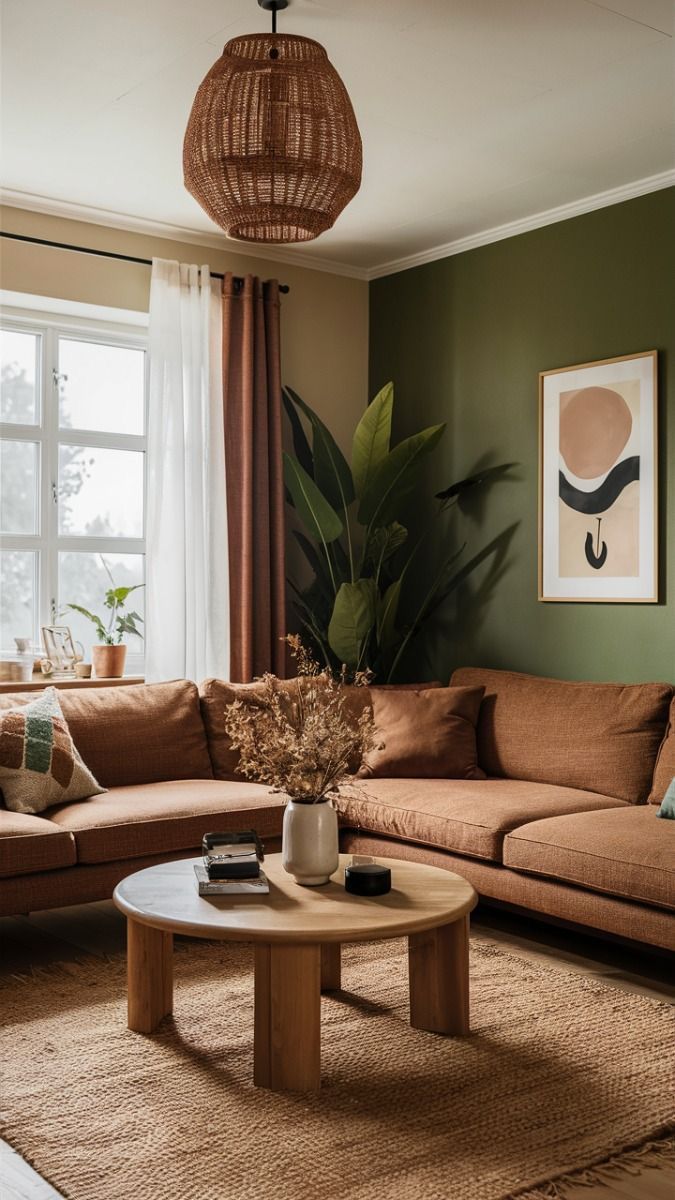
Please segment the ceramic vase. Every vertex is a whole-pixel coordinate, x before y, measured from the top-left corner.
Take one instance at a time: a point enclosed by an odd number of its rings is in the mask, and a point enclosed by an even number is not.
[[[92,647],[92,661],[95,678],[120,678],[123,674],[127,649],[126,644],[112,645],[100,644]]]
[[[284,814],[282,837],[282,864],[285,870],[294,876],[297,883],[306,886],[316,886],[327,883],[331,875],[337,870],[339,863],[337,812],[329,800],[316,803],[300,803],[290,800]]]

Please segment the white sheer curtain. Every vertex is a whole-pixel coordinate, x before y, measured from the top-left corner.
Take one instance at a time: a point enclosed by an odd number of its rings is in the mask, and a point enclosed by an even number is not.
[[[220,282],[212,279],[208,268],[154,258],[151,278],[149,345],[150,374],[147,452],[146,679],[152,681],[186,677],[198,681],[210,675],[229,678],[229,592],[222,365],[222,306]]]

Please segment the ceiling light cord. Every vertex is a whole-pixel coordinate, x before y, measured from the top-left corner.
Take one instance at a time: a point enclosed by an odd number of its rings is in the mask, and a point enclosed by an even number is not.
[[[288,7],[289,0],[258,0],[259,5],[265,10],[271,12],[272,16],[272,34],[277,34],[277,12],[283,10]]]

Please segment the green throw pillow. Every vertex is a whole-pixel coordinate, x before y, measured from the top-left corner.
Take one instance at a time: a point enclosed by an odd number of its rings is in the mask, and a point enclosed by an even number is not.
[[[675,819],[675,777],[671,782],[667,790],[656,815],[663,818]]]
[[[23,706],[0,711],[0,784],[6,808],[17,813],[36,814],[55,804],[88,798],[104,792],[77,752],[60,706],[56,689],[51,686],[35,700]]]

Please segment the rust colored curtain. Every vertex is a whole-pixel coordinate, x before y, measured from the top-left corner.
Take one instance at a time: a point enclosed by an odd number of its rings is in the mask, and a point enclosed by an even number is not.
[[[285,600],[284,493],[282,470],[282,424],[279,287],[277,281],[264,282],[250,275],[240,283],[228,272],[223,282],[223,375],[230,590],[231,656],[230,678],[244,683],[268,670],[284,676],[286,655],[283,640],[286,630]]]

